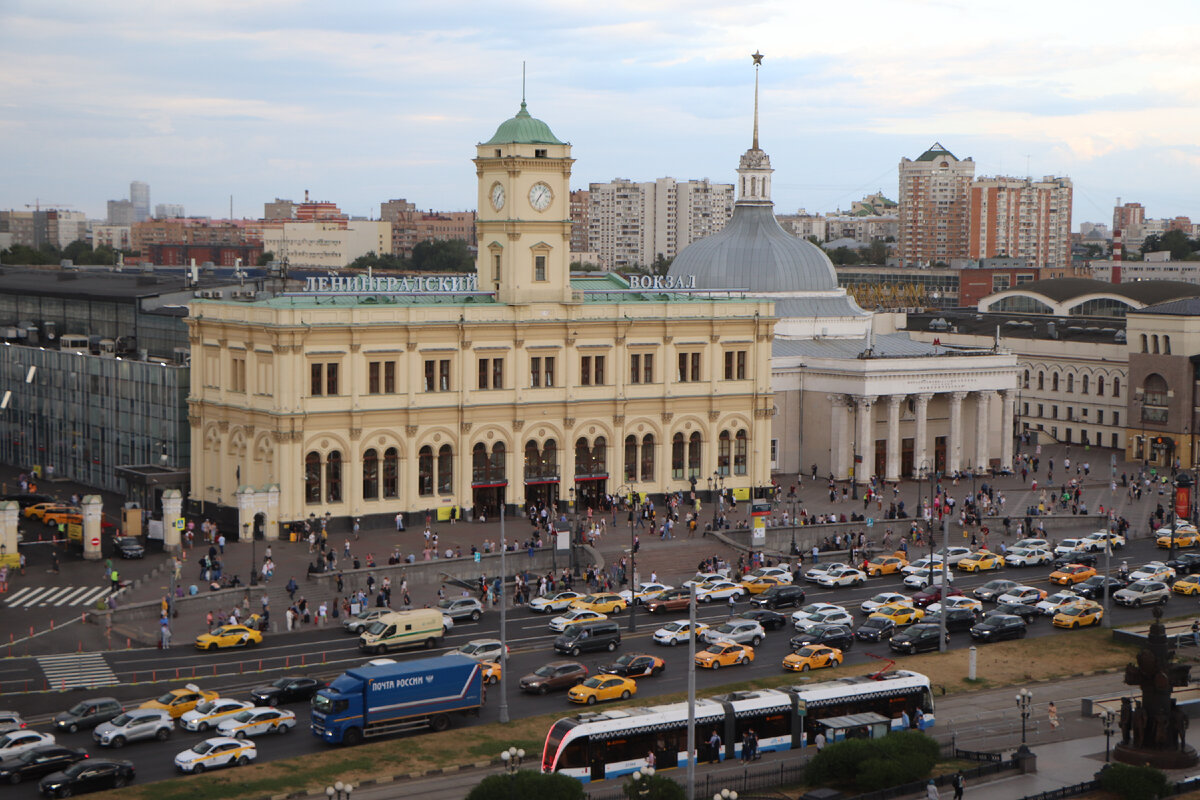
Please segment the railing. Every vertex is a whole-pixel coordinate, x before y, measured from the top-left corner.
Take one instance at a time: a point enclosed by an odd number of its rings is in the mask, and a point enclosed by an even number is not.
[[[928,780],[908,783],[850,797],[846,800],[887,800],[908,795],[919,794],[923,792]],[[975,779],[1015,768],[1015,764],[1011,761],[998,760],[982,764],[980,766],[961,771],[965,780]],[[945,787],[950,785],[956,773],[946,773],[935,779],[935,783],[940,787]]]
[[[1094,780],[1084,782],[1032,795],[1026,796],[1020,800],[1056,800],[1060,798],[1074,797],[1099,788],[1099,782]]]

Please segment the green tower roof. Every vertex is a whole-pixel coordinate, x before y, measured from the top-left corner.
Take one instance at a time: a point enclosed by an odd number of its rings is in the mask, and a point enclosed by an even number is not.
[[[522,101],[520,109],[516,115],[501,124],[491,139],[484,143],[489,145],[510,143],[533,144],[554,144],[558,145],[566,144],[556,138],[546,123],[531,116],[527,110],[526,103]]]

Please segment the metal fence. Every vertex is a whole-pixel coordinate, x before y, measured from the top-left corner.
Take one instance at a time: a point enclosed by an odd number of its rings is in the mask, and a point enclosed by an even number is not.
[[[802,783],[807,759],[793,761],[769,764],[745,765],[739,770],[723,769],[696,775],[696,797],[710,797],[724,788],[738,792],[740,800],[753,800],[753,793],[777,789],[782,786]],[[599,791],[587,791],[588,800],[626,800],[620,782],[613,786],[606,785]],[[683,784],[685,774],[682,770],[674,779]]]
[[[890,800],[908,795],[921,793],[927,784],[928,780],[922,780],[865,793],[848,798],[848,800]],[[1011,761],[996,760],[984,763],[979,766],[961,771],[965,780],[973,780],[1015,768],[1015,764]],[[935,783],[940,787],[949,786],[954,778],[954,773],[948,773],[935,778]]]
[[[1058,800],[1061,798],[1073,797],[1099,788],[1099,784],[1097,780],[1092,780],[1069,786],[1062,787],[1033,795],[1028,795],[1020,800]]]

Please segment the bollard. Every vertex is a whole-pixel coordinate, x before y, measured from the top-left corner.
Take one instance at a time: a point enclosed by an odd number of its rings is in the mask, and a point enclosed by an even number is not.
[[[84,613],[81,613],[81,624],[86,624],[86,612],[82,612]]]
[[[243,661],[239,661],[239,674],[244,674],[244,663]]]
[[[175,671],[176,679],[177,681],[179,678],[179,668],[177,667]]]
[[[30,636],[32,637],[34,634],[34,628],[31,624],[30,629]]]
[[[193,665],[192,673],[192,677],[195,678],[196,676],[196,665]]]
[[[290,667],[290,655],[285,657],[285,669],[291,668]]]
[[[152,670],[152,678],[151,683],[157,682],[156,679],[156,670]]]
[[[127,637],[127,649],[131,649],[131,638]]]
[[[305,654],[302,654],[301,658],[301,662],[300,666],[302,667],[305,666]]]
[[[968,679],[972,681],[976,680],[976,667],[977,649],[973,644],[969,649]]]
[[[327,654],[326,651],[322,651],[322,662],[320,663],[325,664],[326,662],[326,658]]]
[[[262,660],[260,659],[258,663],[258,671],[261,672],[262,670]]]
[[[54,628],[54,622],[53,617],[50,621],[50,629],[53,630]]]
[[[217,675],[217,666],[214,662],[213,667],[213,676],[216,677]]]

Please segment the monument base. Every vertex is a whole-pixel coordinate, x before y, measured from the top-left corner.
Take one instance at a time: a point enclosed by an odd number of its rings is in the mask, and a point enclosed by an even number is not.
[[[1191,745],[1185,745],[1184,749],[1159,749],[1141,748],[1123,744],[1117,744],[1113,749],[1112,756],[1113,760],[1132,765],[1141,766],[1148,766],[1164,770],[1189,768],[1200,762],[1200,757]]]

